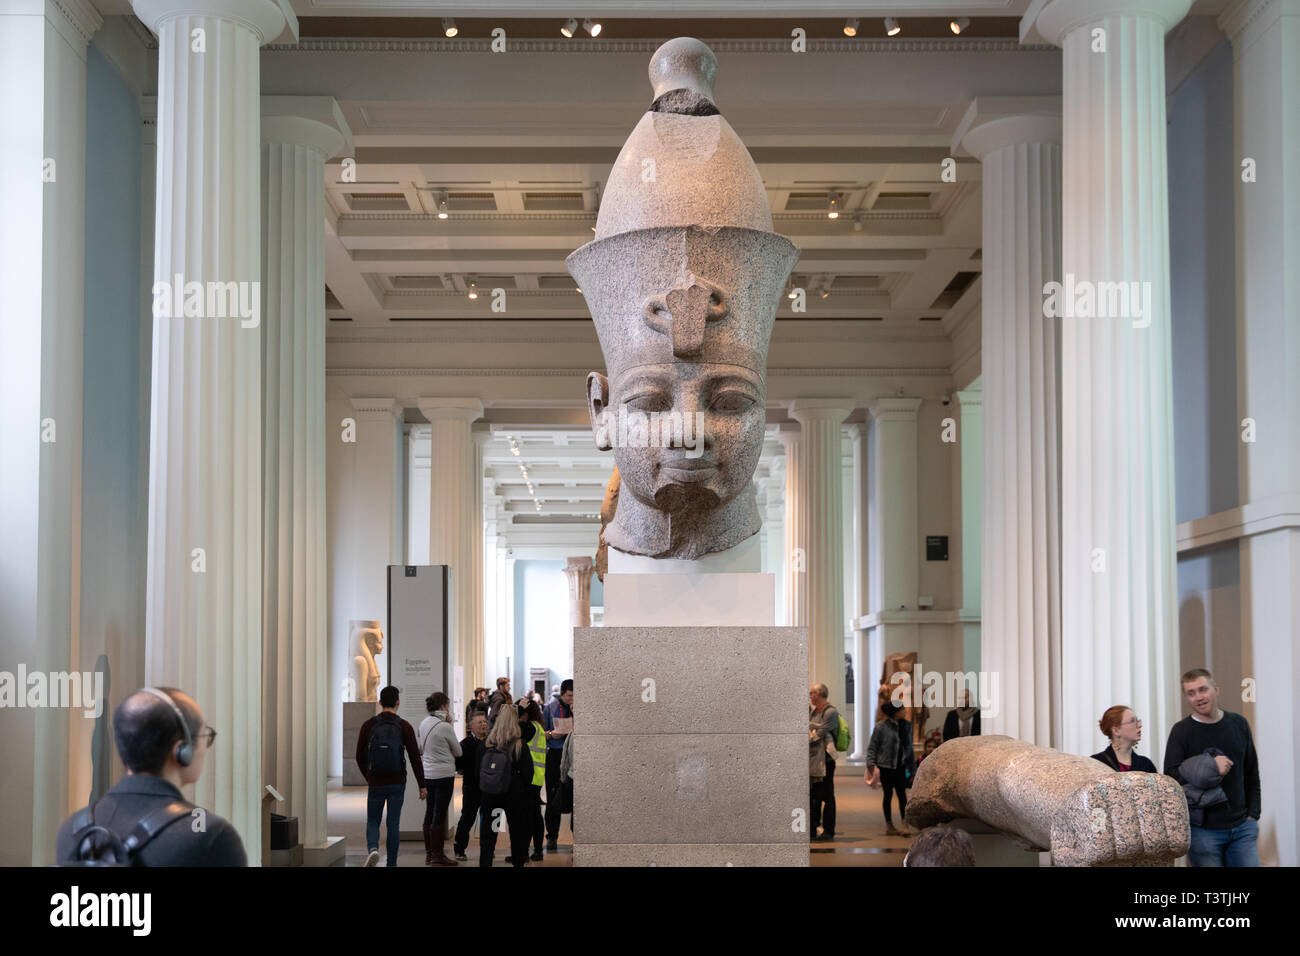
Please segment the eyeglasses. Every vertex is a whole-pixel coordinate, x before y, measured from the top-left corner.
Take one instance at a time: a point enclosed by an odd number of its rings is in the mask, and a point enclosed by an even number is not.
[[[1141,725],[1142,721],[1138,717],[1134,717],[1128,720],[1121,722],[1121,726],[1130,724],[1135,725]]]
[[[217,734],[215,729],[209,727],[202,730],[196,735],[196,739],[202,739],[206,741],[206,745],[209,750],[213,747]]]

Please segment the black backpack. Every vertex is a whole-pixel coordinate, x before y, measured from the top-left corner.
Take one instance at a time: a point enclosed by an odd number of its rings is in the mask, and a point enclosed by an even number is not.
[[[401,724],[396,720],[377,721],[372,727],[368,745],[368,773],[374,773],[391,775],[403,773],[404,764],[404,736]]]
[[[485,750],[480,760],[479,785],[481,793],[493,796],[501,796],[509,792],[513,771],[513,759],[509,753],[499,748],[491,748]]]
[[[172,801],[140,819],[125,839],[105,826],[94,822],[94,811],[97,804],[84,808],[75,815],[71,824],[73,849],[71,857],[59,865],[64,866],[145,866],[139,855],[141,850],[171,824],[193,812],[194,805],[181,801]]]

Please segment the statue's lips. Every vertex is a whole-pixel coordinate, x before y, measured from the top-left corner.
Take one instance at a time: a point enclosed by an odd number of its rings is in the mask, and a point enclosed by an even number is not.
[[[686,483],[703,481],[719,469],[715,463],[699,458],[691,459],[683,458],[661,463],[661,470],[667,472],[671,478],[677,481]]]

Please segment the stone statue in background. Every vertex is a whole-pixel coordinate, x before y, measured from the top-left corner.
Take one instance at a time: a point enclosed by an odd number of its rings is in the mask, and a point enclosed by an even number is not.
[[[351,642],[353,653],[350,674],[354,690],[355,700],[361,702],[372,702],[378,700],[381,676],[375,657],[383,651],[383,639],[382,622],[373,620],[351,620],[350,625]]]
[[[598,547],[595,560],[595,574],[603,582],[608,566],[607,544],[605,538],[605,530],[616,514],[619,492],[619,473],[616,466],[607,484],[600,512],[601,526],[598,538]]]
[[[732,548],[756,533],[761,524],[751,477],[761,454],[766,416],[766,358],[779,298],[800,250],[775,232],[764,186],[748,151],[712,101],[717,59],[700,40],[679,38],[663,44],[650,61],[650,79],[656,97],[626,142],[605,185],[594,239],[565,260],[588,302],[605,359],[606,373],[591,372],[587,380],[587,401],[598,448],[613,449],[620,478],[618,509],[603,535],[608,545],[622,552],[653,557],[691,559]]]
[[[1143,866],[1170,865],[1189,850],[1190,830],[1187,803],[1180,784],[1169,776],[1139,772],[1120,773],[1092,758],[1066,754],[1004,736],[958,737],[943,743],[921,762],[907,805],[906,822],[919,829],[961,818],[977,819],[1018,839],[1029,848],[1051,851],[1054,866]]]
[[[876,722],[886,720],[882,706],[892,698],[901,701],[906,707],[904,716],[911,724],[913,731],[913,745],[920,751],[924,745],[924,728],[929,716],[929,709],[924,705],[922,689],[914,685],[915,666],[918,660],[918,652],[888,654],[883,663],[880,685],[878,689]]]

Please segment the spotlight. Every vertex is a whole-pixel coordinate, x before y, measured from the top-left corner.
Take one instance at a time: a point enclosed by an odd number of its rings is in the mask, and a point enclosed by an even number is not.
[[[901,32],[901,27],[897,19],[893,17],[886,17],[884,20],[885,31],[887,36],[895,36]]]
[[[958,35],[970,25],[970,19],[966,17],[950,19],[949,26],[951,31],[954,35]]]
[[[445,37],[450,38],[457,36],[458,32],[454,19],[448,17],[444,17],[441,22]]]
[[[846,20],[843,29],[844,35],[848,37],[856,37],[860,22],[858,18],[851,18]]]
[[[470,300],[474,300],[478,298],[477,286],[475,280],[471,278],[469,282],[469,286],[467,295]]]
[[[577,19],[570,17],[561,28],[560,32],[567,38],[572,38],[577,31],[578,27]]]
[[[840,214],[840,205],[838,193],[832,190],[829,195],[827,213],[828,218],[833,220],[838,218]]]
[[[793,278],[790,283],[789,291],[787,297],[788,299],[793,300],[797,297],[797,292],[796,294]]]
[[[597,37],[601,32],[602,26],[599,22],[595,22],[589,18],[583,20],[583,29],[593,38]]]
[[[438,210],[437,215],[438,218],[444,220],[448,218],[448,200],[446,190],[440,192],[438,196],[437,207]]]

